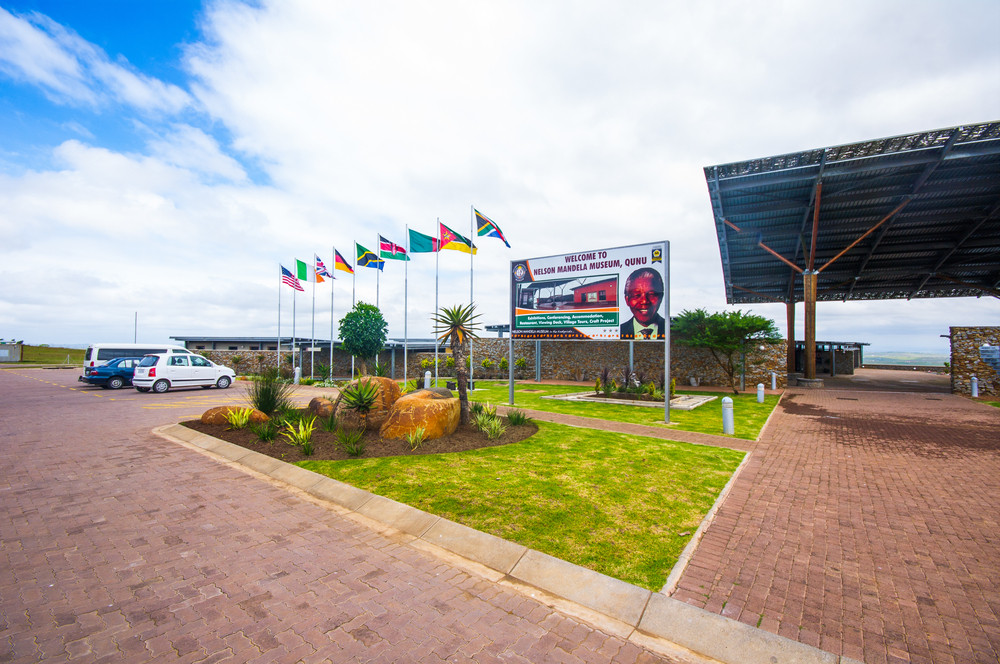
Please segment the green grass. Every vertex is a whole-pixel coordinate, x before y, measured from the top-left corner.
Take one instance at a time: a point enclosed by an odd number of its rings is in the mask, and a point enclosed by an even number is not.
[[[23,345],[21,363],[28,363],[53,364],[60,364],[67,363],[67,355],[69,358],[68,363],[82,365],[86,351],[85,349],[74,349],[55,347]]]
[[[659,590],[682,551],[745,453],[737,451],[538,422],[539,433],[520,443],[459,453],[336,461],[302,461],[298,465],[352,485],[651,590]]]
[[[711,393],[683,390],[680,394],[709,394],[718,398],[691,411],[670,410],[671,425],[664,425],[664,409],[627,405],[565,401],[541,398],[546,395],[588,391],[593,392],[592,386],[582,383],[578,385],[515,385],[515,407],[629,423],[660,426],[667,428],[718,435],[722,435],[721,398],[728,396],[734,399],[735,438],[755,440],[768,417],[778,402],[778,395],[766,395],[763,404],[757,404],[756,394]],[[469,393],[469,399],[507,405],[509,396],[509,385],[505,382],[477,381],[477,389]]]

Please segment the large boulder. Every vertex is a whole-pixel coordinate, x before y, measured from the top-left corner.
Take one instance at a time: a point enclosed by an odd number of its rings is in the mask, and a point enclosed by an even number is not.
[[[205,411],[201,417],[201,422],[207,424],[228,424],[229,422],[225,415],[230,412],[242,410],[245,407],[235,406],[226,406],[216,407]],[[249,422],[253,424],[260,424],[266,422],[271,418],[260,410],[252,409]]]
[[[324,397],[315,397],[309,402],[308,407],[309,411],[314,415],[321,418],[327,418],[334,412],[334,402]]]
[[[418,390],[400,397],[393,405],[384,423],[380,429],[381,438],[401,438],[418,428],[423,428],[425,441],[452,434],[457,429],[460,419],[460,404],[459,399],[430,390]]]
[[[344,386],[334,405],[334,411],[337,421],[343,426],[349,428],[360,428],[363,423],[361,417],[354,411],[346,407],[343,401],[343,392],[360,381],[375,383],[378,387],[378,394],[374,405],[364,420],[367,429],[378,429],[387,419],[390,407],[400,398],[401,390],[398,384],[393,380],[385,377],[365,376]]]

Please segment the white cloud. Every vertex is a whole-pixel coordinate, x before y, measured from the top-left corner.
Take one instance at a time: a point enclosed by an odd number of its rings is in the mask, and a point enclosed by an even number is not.
[[[97,107],[113,101],[129,105],[145,112],[176,113],[191,104],[191,97],[178,87],[138,73],[126,62],[111,62],[104,51],[44,16],[36,13],[20,18],[0,7],[0,68],[9,75],[24,82],[41,87],[54,102]]]
[[[0,61],[6,74],[40,87],[61,103],[104,109],[110,100],[161,116],[137,125],[144,153],[113,150],[78,128],[55,151],[53,169],[0,177],[0,227],[6,234],[0,276],[33,297],[0,302],[0,326],[19,324],[42,295],[67,312],[77,303],[93,303],[130,327],[132,311],[161,339],[174,334],[273,334],[277,264],[317,253],[330,262],[333,245],[353,263],[355,240],[373,249],[378,233],[403,244],[406,226],[432,234],[437,219],[467,234],[472,204],[499,222],[514,248],[484,237],[475,264],[475,294],[489,323],[506,321],[509,260],[664,239],[672,241],[672,310],[725,307],[722,274],[703,166],[988,119],[1000,108],[1000,54],[992,29],[1000,4],[855,1],[828,10],[814,4],[637,2],[619,6],[601,2],[417,3],[213,2],[202,15],[203,40],[185,47],[190,93],[155,80],[38,14],[20,18],[0,10]],[[994,322],[1000,314],[994,300],[820,305],[820,337],[863,341],[887,334],[909,349],[937,342],[943,318]],[[422,255],[408,263],[409,335],[429,337],[434,291],[434,256]],[[455,252],[441,253],[440,305],[458,304],[469,297],[469,256]],[[391,262],[379,278],[378,295],[394,337],[403,335],[403,265]],[[73,256],[72,283],[32,271],[40,256]],[[340,273],[335,289],[337,318],[350,304],[353,281]],[[356,298],[375,301],[375,272],[360,268]],[[329,290],[317,290],[317,330],[328,330]],[[93,306],[78,318],[85,338],[100,325]],[[309,325],[311,298],[298,295],[299,333]],[[753,307],[784,327],[783,307]],[[107,248],[126,247],[111,269]],[[871,312],[889,312],[887,323],[877,322]]]

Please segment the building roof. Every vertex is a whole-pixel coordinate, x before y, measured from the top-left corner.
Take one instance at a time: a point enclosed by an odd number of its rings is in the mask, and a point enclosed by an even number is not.
[[[1000,295],[1000,121],[909,134],[704,168],[712,205],[724,273],[727,303],[742,303],[803,300],[802,281],[798,270],[809,269],[814,223],[817,230],[813,268],[818,271],[817,300],[857,300]]]

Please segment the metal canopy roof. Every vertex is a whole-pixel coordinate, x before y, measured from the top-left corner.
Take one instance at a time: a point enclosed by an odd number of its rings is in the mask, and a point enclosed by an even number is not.
[[[855,300],[1000,295],[1000,121],[861,142],[705,168],[721,254],[728,303],[803,301],[803,285],[799,270],[818,271],[817,300]]]

